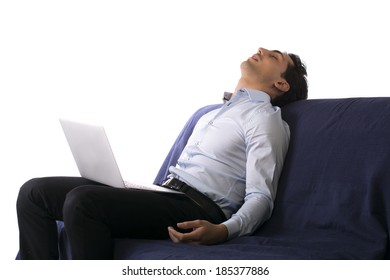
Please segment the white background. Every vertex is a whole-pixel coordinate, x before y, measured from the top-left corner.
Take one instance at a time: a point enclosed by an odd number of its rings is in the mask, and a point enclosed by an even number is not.
[[[58,121],[59,116],[105,125],[124,176],[151,182],[175,138],[189,116],[201,106],[220,102],[223,91],[233,91],[240,75],[239,64],[256,52],[260,46],[299,54],[306,63],[309,74],[309,98],[338,98],[364,96],[390,96],[387,82],[390,66],[388,31],[390,24],[386,1],[373,0],[367,1],[301,1],[200,0],[192,1],[179,0],[105,1],[0,1],[0,153],[0,190],[1,220],[0,255],[2,260],[13,260],[18,250],[18,230],[15,206],[18,189],[27,180],[33,177],[59,175],[78,175],[77,170]]]

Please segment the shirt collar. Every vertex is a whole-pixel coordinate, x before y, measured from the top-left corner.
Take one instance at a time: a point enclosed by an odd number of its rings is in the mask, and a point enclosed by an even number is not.
[[[270,103],[271,99],[269,95],[266,93],[262,91],[246,88],[241,88],[237,91],[236,95],[242,95],[247,94],[250,100],[254,102],[266,102]],[[233,93],[225,92],[223,98],[224,102],[229,101]]]

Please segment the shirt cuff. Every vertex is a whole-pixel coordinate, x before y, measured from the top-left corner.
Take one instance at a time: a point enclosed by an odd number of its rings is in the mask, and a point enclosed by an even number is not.
[[[233,217],[226,221],[221,224],[223,224],[227,227],[228,233],[228,238],[226,239],[230,240],[235,238],[239,236],[241,231],[241,227],[240,222],[235,219],[234,218],[234,214]]]

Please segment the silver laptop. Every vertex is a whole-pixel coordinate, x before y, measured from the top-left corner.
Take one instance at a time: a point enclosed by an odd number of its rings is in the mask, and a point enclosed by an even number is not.
[[[107,136],[104,127],[95,125],[85,124],[63,119],[59,119],[62,127],[81,176],[90,180],[110,186],[120,188],[128,188],[139,189],[162,192],[177,193],[181,193],[176,191],[152,184],[146,184],[127,181],[124,181],[121,174],[112,150]]]

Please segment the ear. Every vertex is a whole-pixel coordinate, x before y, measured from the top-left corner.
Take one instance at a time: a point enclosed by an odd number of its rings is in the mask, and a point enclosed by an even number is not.
[[[282,79],[284,80],[280,80],[274,83],[274,85],[278,90],[282,92],[286,92],[289,91],[290,87],[289,83],[286,80]]]

